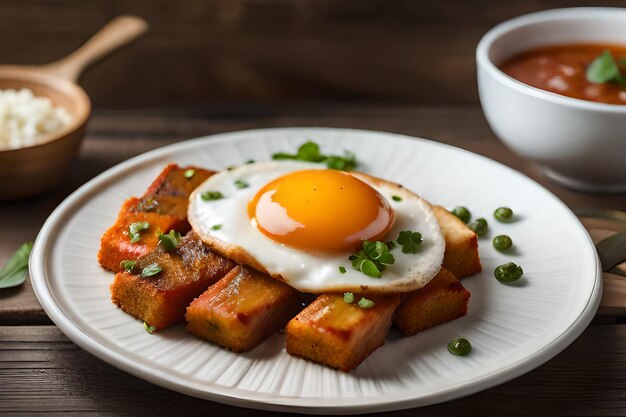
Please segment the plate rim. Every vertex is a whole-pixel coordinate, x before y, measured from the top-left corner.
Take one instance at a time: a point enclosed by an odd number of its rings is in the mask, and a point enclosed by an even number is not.
[[[558,354],[576,339],[586,328],[593,318],[600,302],[602,291],[602,272],[594,244],[578,218],[559,198],[543,186],[524,174],[497,161],[461,148],[424,138],[381,131],[322,127],[286,127],[242,130],[203,136],[181,141],[145,152],[120,163],[104,171],[84,184],[67,197],[50,215],[42,227],[35,241],[29,264],[32,285],[37,298],[50,318],[67,337],[83,349],[116,368],[149,382],[180,393],[233,406],[273,411],[319,414],[331,412],[349,414],[389,411],[424,406],[466,396],[495,386],[518,377],[540,366]],[[232,136],[257,134],[262,135],[320,132],[391,136],[395,139],[414,142],[425,142],[465,153],[506,170],[537,187],[556,201],[569,215],[583,232],[594,256],[596,275],[584,308],[565,331],[542,348],[505,367],[469,380],[451,385],[427,396],[415,397],[404,395],[368,398],[350,397],[340,404],[320,405],[318,397],[292,397],[250,392],[245,397],[228,393],[229,388],[212,386],[207,391],[183,385],[176,381],[180,378],[168,378],[165,373],[158,371],[147,373],[139,365],[100,343],[82,331],[80,327],[69,318],[58,304],[46,279],[46,266],[47,242],[61,224],[59,221],[93,193],[130,167],[146,164],[179,148],[202,142],[209,143],[216,140],[226,141]]]

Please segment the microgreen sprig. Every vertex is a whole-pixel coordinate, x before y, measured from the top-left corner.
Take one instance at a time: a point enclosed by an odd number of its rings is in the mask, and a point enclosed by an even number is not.
[[[171,252],[176,250],[179,246],[181,242],[182,238],[180,233],[174,230],[170,230],[169,234],[159,234],[158,236],[159,242],[166,251]]]
[[[152,326],[145,322],[143,322],[143,326],[147,333],[151,334],[157,329],[153,326]]]
[[[379,278],[382,276],[382,272],[386,266],[394,264],[395,260],[394,256],[389,251],[388,246],[384,243],[379,241],[373,242],[365,240],[362,244],[362,249],[348,258],[350,260],[354,269],[359,271],[370,277]]]
[[[129,231],[130,243],[133,244],[137,242],[141,239],[141,231],[149,229],[150,225],[149,223],[144,221],[145,222],[135,222],[130,224],[129,227]]]
[[[161,266],[156,263],[153,263],[143,268],[140,277],[142,278],[146,278],[151,277],[158,274],[163,270]]]
[[[132,272],[136,266],[136,261],[132,260],[124,260],[120,262],[120,266],[124,271],[128,272]]]
[[[320,149],[318,144],[312,141],[308,141],[300,146],[296,154],[280,153],[276,153],[271,157],[275,160],[298,160],[310,162],[323,163],[327,165],[330,169],[349,171],[355,169],[357,165],[356,159],[353,153],[346,151],[344,156],[334,155],[324,155],[320,153]]]
[[[402,253],[417,253],[420,245],[423,240],[422,234],[420,232],[406,231],[401,231],[396,241],[400,245],[402,246]]]

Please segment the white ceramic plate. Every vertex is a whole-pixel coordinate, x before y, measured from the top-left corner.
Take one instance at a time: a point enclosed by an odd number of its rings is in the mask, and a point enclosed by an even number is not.
[[[572,212],[552,194],[522,174],[481,156],[427,140],[376,132],[319,128],[294,128],[236,132],[183,142],[141,155],[110,169],[79,189],[58,207],[45,224],[38,237],[31,258],[31,275],[36,294],[49,316],[73,342],[112,365],[151,382],[190,395],[244,407],[313,413],[362,413],[420,406],[464,396],[510,380],[544,363],[565,348],[585,329],[596,311],[601,296],[601,274],[593,242]],[[405,339],[392,330],[385,345],[372,354],[354,373],[343,373],[290,356],[284,350],[284,336],[278,333],[251,352],[239,355],[202,341],[185,332],[182,324],[151,335],[144,331],[141,323],[112,305],[108,288],[114,275],[101,269],[96,260],[100,236],[114,221],[119,208],[127,197],[140,195],[167,163],[192,164],[218,170],[253,159],[268,160],[274,152],[293,151],[306,140],[316,140],[327,154],[353,150],[365,172],[403,184],[434,203],[449,207],[465,204],[475,216],[484,216],[490,223],[490,234],[479,242],[485,272],[462,281],[472,294],[468,316]],[[516,285],[502,285],[492,277],[494,266],[512,260],[524,267],[525,278]],[[473,352],[464,358],[451,355],[447,350],[448,340],[463,336],[473,343]],[[500,232],[510,235],[516,244],[514,254],[501,254],[492,249],[491,238]],[[502,205],[513,207],[520,220],[506,225],[493,220],[492,211]]]

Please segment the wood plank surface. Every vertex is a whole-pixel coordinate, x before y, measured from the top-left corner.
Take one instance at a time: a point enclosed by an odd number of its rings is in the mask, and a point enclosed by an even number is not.
[[[233,416],[244,415],[252,411],[196,399],[161,388],[124,373],[95,358],[72,343],[55,327],[51,326],[0,327],[0,416],[25,415],[54,415],[71,412],[82,415],[150,416],[203,414]],[[428,407],[380,414],[400,416],[449,416],[454,415],[485,416],[494,415],[505,416],[548,415],[571,416],[626,416],[626,380],[623,375],[626,364],[626,324],[592,325],[567,349],[544,365],[513,381],[468,397]],[[277,413],[254,411],[257,416],[271,416]]]
[[[79,158],[75,160],[64,184],[58,189],[47,194],[23,200],[0,203],[0,230],[7,231],[11,239],[0,240],[0,263],[1,265],[22,242],[34,240],[42,224],[55,207],[76,188],[103,171],[131,157],[155,148],[194,137],[243,129],[292,126],[324,126],[380,130],[423,137],[466,149],[489,157],[521,171],[542,184],[564,201],[571,208],[592,208],[599,209],[626,208],[626,194],[592,195],[570,191],[547,181],[536,166],[519,158],[498,141],[490,130],[479,107],[473,106],[410,107],[406,106],[374,106],[331,104],[314,104],[295,107],[286,106],[239,106],[161,111],[157,110],[124,110],[96,111],[92,118]],[[0,292],[0,324],[48,324],[48,320],[28,285],[19,288]]]
[[[0,61],[13,64],[43,64],[59,58],[77,47],[115,15],[132,13],[145,18],[151,26],[150,31],[134,44],[106,59],[85,74],[81,81],[97,107],[105,105],[140,106],[159,104],[174,106],[233,100],[274,102],[317,99],[330,100],[373,100],[430,104],[439,103],[474,104],[478,102],[474,53],[480,37],[499,22],[519,15],[557,7],[598,6],[594,0],[473,1],[459,0],[438,1],[364,0],[194,0],[159,2],[148,0],[3,0],[0,9]],[[626,7],[625,0],[604,0],[602,6]]]

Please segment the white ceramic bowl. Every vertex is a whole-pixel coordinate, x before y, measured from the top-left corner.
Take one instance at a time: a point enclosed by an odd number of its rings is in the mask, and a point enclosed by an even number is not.
[[[612,8],[570,8],[544,11],[515,18],[502,23],[490,30],[481,40],[476,51],[479,93],[483,110],[492,129],[501,140],[515,152],[542,165],[549,177],[565,186],[587,192],[626,192],[626,105],[610,105],[570,98],[529,86],[510,77],[496,67],[512,55],[537,47],[562,43],[611,43],[626,44],[626,9]]]

